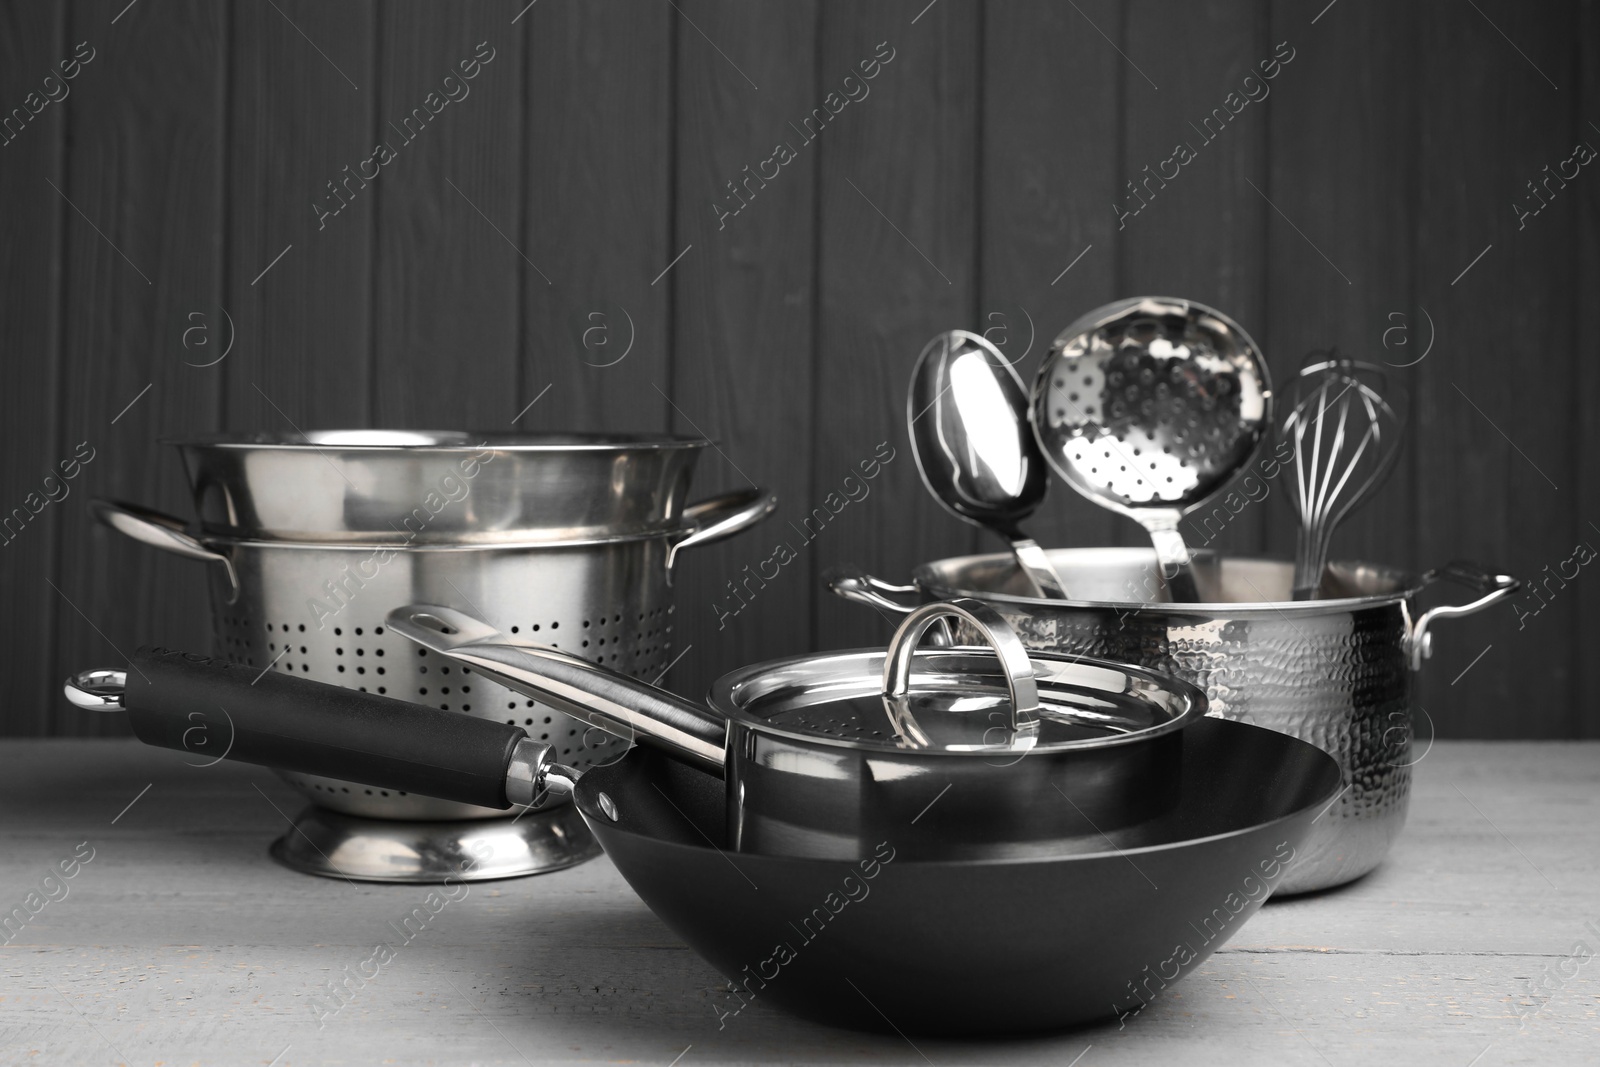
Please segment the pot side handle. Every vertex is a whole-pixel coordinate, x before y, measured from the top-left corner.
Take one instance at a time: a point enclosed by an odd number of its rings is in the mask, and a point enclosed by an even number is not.
[[[235,603],[239,594],[239,583],[231,558],[214,550],[187,531],[182,520],[159,511],[117,501],[94,499],[89,502],[90,513],[98,521],[124,535],[160,550],[186,557],[222,564],[230,584],[229,604]]]
[[[748,488],[717,496],[686,507],[683,513],[685,533],[668,548],[667,569],[672,568],[678,552],[685,548],[713,543],[731,536],[761,522],[776,510],[778,503],[777,496],[757,488]]]
[[[910,614],[922,604],[921,592],[916,585],[897,585],[883,581],[852,567],[839,567],[829,571],[825,577],[828,589],[842,599],[900,615]]]
[[[1470,615],[1513,595],[1520,589],[1522,583],[1514,577],[1494,572],[1476,562],[1457,560],[1422,575],[1422,584],[1426,586],[1442,579],[1478,592],[1478,598],[1463,604],[1438,606],[1423,613],[1412,627],[1407,640],[1412,670],[1420,670],[1424,662],[1432,653],[1432,634],[1429,628],[1435,619]]]

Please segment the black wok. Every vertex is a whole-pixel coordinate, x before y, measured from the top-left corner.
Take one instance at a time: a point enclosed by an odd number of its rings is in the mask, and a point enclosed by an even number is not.
[[[1295,864],[1311,825],[1339,793],[1341,776],[1333,759],[1305,742],[1243,723],[1205,718],[1186,730],[1182,795],[1167,815],[1079,844],[1080,854],[1018,860],[919,862],[896,855],[892,838],[875,845],[873,858],[853,863],[718,851],[723,844],[721,782],[639,747],[618,761],[585,773],[574,796],[578,808],[619,871],[655,914],[732,983],[711,1009],[725,1025],[747,1005],[765,1003],[832,1026],[946,1036],[1004,1035],[1062,1028],[1118,1015],[1128,1021],[1233,935]]]
[[[891,832],[855,862],[727,852],[723,782],[644,748],[586,773],[572,787],[578,809],[623,876],[662,920],[734,984],[715,1012],[724,1023],[747,1003],[765,1002],[828,1024],[920,1034],[1013,1034],[1135,1014],[1233,935],[1293,866],[1311,825],[1339,794],[1340,772],[1333,758],[1297,739],[1238,722],[1202,719],[1185,730],[1178,804],[1149,821],[1111,831],[1098,840],[1067,838],[1056,855],[1007,860],[915,861],[900,855]],[[525,795],[539,745],[517,728],[281,675],[254,670],[160,650],[138,654],[131,672],[83,672],[67,684],[76,705],[116,711],[126,703],[136,734],[148,744],[323,774],[326,767],[354,780],[501,807]]]

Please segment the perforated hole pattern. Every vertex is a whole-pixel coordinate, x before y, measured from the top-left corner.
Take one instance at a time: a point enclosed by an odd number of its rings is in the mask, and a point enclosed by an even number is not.
[[[383,625],[329,624],[323,629],[281,621],[260,621],[236,612],[219,616],[220,653],[227,661],[259,667],[270,663],[273,670],[521,726],[535,739],[555,745],[561,762],[580,769],[612,759],[625,743],[478,675],[385,630]],[[674,607],[664,606],[629,613],[619,612],[574,620],[533,619],[502,626],[507,633],[553,647],[623,673],[655,682],[670,664]],[[331,786],[312,780],[314,791],[345,794],[363,790],[366,796],[389,796],[389,791],[350,786]]]

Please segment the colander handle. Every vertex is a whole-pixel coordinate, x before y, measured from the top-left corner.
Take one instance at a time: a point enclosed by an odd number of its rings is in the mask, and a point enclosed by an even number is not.
[[[1463,616],[1473,614],[1515,594],[1521,587],[1521,581],[1509,575],[1497,573],[1473,561],[1458,560],[1426,573],[1421,580],[1425,586],[1442,579],[1464,586],[1482,595],[1466,604],[1438,606],[1423,613],[1412,627],[1407,639],[1412,670],[1420,670],[1424,662],[1432,653],[1432,634],[1428,627],[1437,619]]]
[[[754,488],[734,491],[685,507],[683,532],[668,548],[667,566],[670,571],[678,552],[686,548],[710,544],[734,535],[762,521],[775,511],[778,503],[776,495]]]
[[[226,759],[500,809],[519,803],[532,803],[547,784],[559,788],[571,780],[572,772],[553,765],[549,746],[530,741],[522,728],[470,715],[417,705],[282,673],[162,648],[140,648],[125,671],[85,671],[68,681],[65,694],[78,707],[127,712],[134,734],[145,744],[191,753],[200,767]]]
[[[126,503],[95,498],[89,504],[89,510],[96,520],[126,536],[161,550],[189,558],[221,563],[230,583],[229,605],[236,601],[239,593],[239,582],[231,560],[188,532],[182,520],[158,511]]]

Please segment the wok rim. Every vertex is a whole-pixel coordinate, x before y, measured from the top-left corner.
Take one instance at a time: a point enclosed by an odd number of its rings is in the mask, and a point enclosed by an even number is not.
[[[894,866],[919,870],[1025,866],[1082,863],[1177,851],[1242,837],[1302,819],[1308,812],[1328,807],[1344,793],[1343,773],[1336,758],[1314,745],[1288,734],[1236,720],[1209,719],[1214,728],[1259,730],[1282,739],[1290,750],[1298,746],[1311,750],[1322,777],[1332,782],[1320,790],[1315,800],[1269,820],[1218,833],[1157,844],[1060,855],[993,857],[961,859],[895,859]],[[595,797],[602,789],[599,771],[618,766],[635,753],[631,749],[616,760],[584,771],[575,788],[571,800],[596,838],[617,833],[654,846],[695,851],[728,853],[728,849],[709,841],[705,844],[667,840],[621,826],[604,815]],[[850,866],[854,861],[754,852],[732,852],[740,858],[782,864]]]

